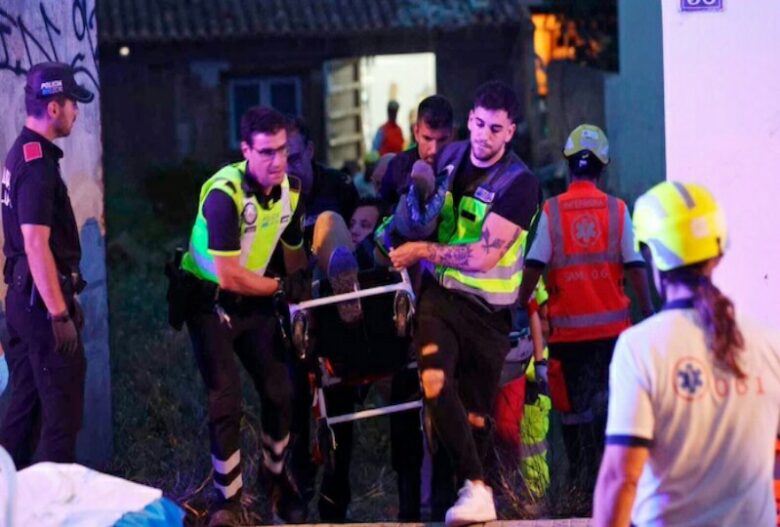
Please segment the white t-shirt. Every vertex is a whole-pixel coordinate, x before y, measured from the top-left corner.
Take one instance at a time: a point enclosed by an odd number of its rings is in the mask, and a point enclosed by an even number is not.
[[[607,444],[648,445],[650,456],[640,479],[631,520],[636,526],[774,526],[776,522],[773,486],[774,449],[780,423],[780,334],[743,319],[737,321],[745,339],[745,351],[740,353],[740,363],[747,376],[743,381],[715,366],[712,354],[705,346],[704,333],[697,323],[698,316],[694,309],[668,309],[623,332],[618,340],[610,368],[610,389]]]

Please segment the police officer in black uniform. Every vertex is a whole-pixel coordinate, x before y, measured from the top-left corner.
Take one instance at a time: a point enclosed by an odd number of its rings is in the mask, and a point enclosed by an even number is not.
[[[83,315],[75,295],[84,287],[79,272],[81,253],[78,230],[67,188],[61,176],[59,162],[64,152],[51,141],[69,135],[78,115],[78,104],[91,102],[95,95],[75,82],[72,67],[62,63],[40,63],[29,70],[25,89],[26,125],[7,154],[2,181],[2,212],[4,240],[7,324],[10,338],[7,354],[11,377],[10,404],[0,430],[0,443],[11,455],[18,469],[37,461],[74,462],[77,435],[82,423],[86,361],[79,333],[83,325]]]

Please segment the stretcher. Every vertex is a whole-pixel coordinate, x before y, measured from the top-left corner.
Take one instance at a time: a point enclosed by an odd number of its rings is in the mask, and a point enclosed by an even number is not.
[[[338,384],[365,385],[391,375],[404,368],[416,369],[416,363],[410,353],[412,321],[414,315],[415,297],[407,270],[377,269],[358,273],[359,289],[346,293],[332,295],[327,280],[315,285],[321,294],[318,298],[289,306],[293,348],[300,358],[311,367],[314,412],[317,420],[317,447],[325,462],[330,462],[337,447],[332,425],[407,411],[419,410],[422,406],[421,399],[337,415],[329,414],[324,389]],[[354,325],[342,323],[336,307],[339,303],[360,299],[363,313],[362,320]]]

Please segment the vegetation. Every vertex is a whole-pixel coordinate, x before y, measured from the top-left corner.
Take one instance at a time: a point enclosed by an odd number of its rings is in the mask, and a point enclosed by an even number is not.
[[[205,391],[194,361],[186,332],[177,332],[168,327],[166,317],[164,262],[186,240],[197,202],[199,187],[212,170],[187,162],[183,166],[153,169],[144,180],[134,185],[126,178],[107,177],[106,197],[107,205],[109,288],[114,427],[114,457],[110,471],[123,478],[158,487],[187,511],[189,525],[204,525],[208,505],[213,496],[209,450]],[[351,480],[353,498],[348,517],[354,521],[395,521],[397,510],[395,475],[390,466],[388,419],[381,418],[356,422]],[[539,502],[526,495],[515,464],[497,470],[496,493],[502,518],[566,517],[589,514],[589,495],[561,487],[560,474],[564,474],[563,447],[559,438],[550,445],[555,479],[548,497]],[[250,381],[243,377],[245,419],[242,425],[246,518],[246,524],[268,523],[271,517],[256,479],[259,455],[260,403]],[[310,505],[310,520],[317,521],[316,498]],[[367,400],[378,402],[374,393]]]

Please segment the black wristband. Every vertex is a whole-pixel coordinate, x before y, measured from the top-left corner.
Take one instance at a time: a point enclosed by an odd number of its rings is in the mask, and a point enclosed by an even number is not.
[[[53,315],[50,313],[47,314],[48,319],[54,322],[65,322],[71,319],[68,310],[65,310],[62,314]]]

